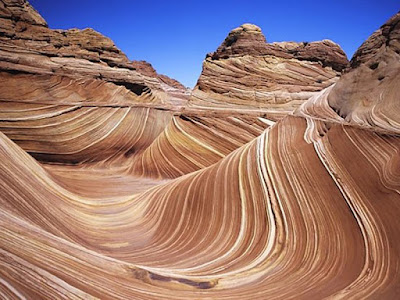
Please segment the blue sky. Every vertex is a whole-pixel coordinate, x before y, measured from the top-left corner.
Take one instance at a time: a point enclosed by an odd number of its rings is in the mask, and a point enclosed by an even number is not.
[[[230,30],[244,23],[252,23],[260,26],[268,42],[283,41],[312,41],[324,39],[330,39],[339,44],[350,58],[361,43],[373,32],[400,9],[400,0],[346,0],[332,0],[310,1],[306,0],[264,1],[238,0],[227,1],[179,1],[93,0],[30,0],[30,2],[48,22],[50,28],[57,29],[82,28],[91,27],[109,37],[132,60],[145,60],[151,63],[158,72],[176,79],[190,87],[194,86],[201,71],[203,60],[206,54],[215,50],[225,38]]]

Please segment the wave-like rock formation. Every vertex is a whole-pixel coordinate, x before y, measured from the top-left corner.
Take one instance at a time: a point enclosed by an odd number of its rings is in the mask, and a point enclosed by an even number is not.
[[[173,112],[154,108],[126,107],[102,107],[59,105],[47,105],[32,103],[20,103],[0,102],[0,130],[25,150],[37,159],[44,162],[75,164],[93,163],[97,162],[122,165],[136,175],[148,177],[173,178],[201,169],[214,163],[234,150],[261,134],[264,129],[273,124],[275,119],[269,118],[264,114],[243,116],[173,115]]]
[[[4,0],[0,2],[1,28],[11,26],[17,34],[31,35],[26,39],[1,34],[0,50],[0,67],[13,66],[0,74],[0,298],[9,299],[397,299],[400,288],[400,222],[400,142],[398,121],[400,12],[363,43],[349,64],[339,47],[327,41],[305,44],[267,44],[257,27],[246,25],[234,31],[212,57],[206,60],[227,63],[220,68],[207,69],[198,81],[207,97],[198,101],[199,87],[193,94],[188,108],[180,112],[186,93],[179,83],[157,74],[149,63],[120,60],[122,53],[105,49],[99,55],[110,52],[116,65],[110,66],[106,61],[94,62],[87,74],[78,68],[73,76],[63,72],[89,51],[70,43],[64,50],[70,53],[65,68],[50,74],[45,66],[35,65],[36,71],[25,69],[32,56],[31,48],[14,46],[21,42],[35,44],[38,58],[55,42],[36,43],[44,32],[57,35],[25,0]],[[311,92],[311,98],[289,101],[286,107],[295,108],[293,101],[303,104],[293,113],[265,100],[261,105],[244,97],[225,97],[225,89],[252,91],[246,77],[238,77],[234,86],[209,78],[221,76],[236,58],[240,69],[246,57],[262,60],[277,59],[266,80],[253,87],[253,92],[275,86],[275,95]],[[121,82],[146,85],[146,92],[139,95],[123,84],[116,84],[111,77],[93,78],[93,71],[103,72],[104,65],[121,75]],[[126,78],[120,72],[125,63],[134,67]],[[315,81],[314,72],[325,75],[319,84],[307,84]],[[258,69],[252,64],[246,72],[254,73]],[[259,68],[259,77],[263,79],[266,71]]]
[[[44,295],[50,298],[90,295],[102,298],[177,299],[200,298],[242,299],[255,297],[281,299],[293,297],[303,299],[332,297],[343,298],[363,298],[378,294],[383,298],[392,299],[397,295],[400,279],[397,271],[400,247],[395,237],[400,233],[397,217],[400,212],[399,197],[398,149],[400,145],[398,137],[383,136],[364,130],[335,124],[321,137],[319,128],[324,127],[321,121],[306,122],[303,118],[287,117],[249,144],[232,153],[215,165],[165,184],[133,197],[109,197],[101,201],[80,197],[61,188],[24,152],[3,135],[1,145],[2,170],[1,187],[2,202],[1,234],[3,291],[27,296]],[[348,153],[352,153],[353,163],[349,163]]]
[[[1,102],[2,111],[0,113],[0,130],[7,135],[32,155],[41,161],[70,163],[81,163],[108,160],[116,156],[121,156],[146,149],[164,129],[171,119],[172,113],[149,108],[115,107],[90,107],[32,104],[19,104],[16,108],[15,103]]]
[[[244,24],[230,32],[225,40],[214,53],[208,54],[203,64],[203,70],[191,97],[190,106],[203,108],[211,106],[215,109],[219,107],[234,107],[240,110],[244,107],[261,108],[272,108],[276,110],[291,111],[317,92],[329,86],[339,78],[341,72],[348,64],[346,55],[338,45],[329,40],[325,40],[317,42],[285,42],[267,43],[265,38],[259,27],[251,24]]]
[[[172,120],[164,130],[147,149],[132,159],[132,163],[130,169],[131,174],[142,177],[171,178],[175,178],[207,167],[217,162],[239,147],[249,142],[258,136],[268,127],[276,123],[266,116],[212,116],[203,116],[198,115],[184,115],[174,116]]]

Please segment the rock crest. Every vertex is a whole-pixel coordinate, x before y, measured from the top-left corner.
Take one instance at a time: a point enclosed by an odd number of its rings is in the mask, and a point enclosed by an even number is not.
[[[0,2],[0,71],[12,74],[31,74],[35,85],[35,76],[42,75],[67,77],[73,80],[85,79],[100,80],[102,84],[109,83],[105,89],[110,91],[122,87],[126,88],[128,95],[126,101],[130,103],[140,102],[145,103],[186,103],[187,91],[182,85],[166,76],[157,74],[151,66],[142,67],[145,63],[131,62],[120,49],[116,47],[113,41],[91,28],[82,29],[56,30],[49,29],[46,22],[28,2],[23,0],[6,0]],[[9,80],[15,80],[19,78],[5,75],[2,77],[12,84]],[[137,96],[142,96],[138,100]]]
[[[329,40],[313,42],[282,42],[268,43],[260,28],[252,24],[243,24],[229,33],[227,37],[214,53],[208,54],[203,64],[203,70],[191,97],[190,106],[197,107],[206,107],[208,102],[215,106],[235,106],[239,107],[254,106],[270,107],[275,109],[291,111],[317,92],[327,87],[337,81],[343,71],[348,65],[347,57],[339,45]]]

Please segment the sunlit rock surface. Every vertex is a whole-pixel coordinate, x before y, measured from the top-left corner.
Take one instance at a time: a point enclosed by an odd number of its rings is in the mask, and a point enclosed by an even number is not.
[[[346,55],[338,45],[329,40],[314,42],[287,42],[267,43],[265,38],[259,27],[251,24],[244,24],[230,32],[225,40],[214,53],[208,54],[203,64],[203,69],[191,98],[190,107],[214,107],[211,109],[232,108],[240,110],[244,108],[266,108],[284,111],[291,111],[317,92],[329,86],[339,78],[341,72],[348,64]]]
[[[398,134],[400,133],[399,97],[400,93],[400,13],[394,16],[378,30],[371,35],[359,48],[352,59],[350,66],[340,80],[325,91],[315,96],[303,105],[295,114],[309,116],[316,118],[323,118],[338,122],[354,125],[369,129]]]
[[[129,95],[125,98],[127,103],[180,104],[184,103],[187,97],[187,91],[182,85],[165,76],[157,74],[151,66],[142,67],[145,62],[130,61],[114,44],[110,39],[92,29],[51,30],[41,16],[25,0],[2,0],[0,6],[0,94],[4,94],[9,85],[26,87],[26,82],[6,75],[18,73],[25,74],[24,79],[30,80],[32,86],[30,88],[35,94],[48,93],[56,94],[65,87],[54,83],[57,81],[73,85],[78,85],[85,89],[85,85],[92,84],[99,86],[99,95],[105,90],[118,96],[122,93]],[[26,90],[19,91],[12,89],[16,97],[36,96],[27,94]],[[108,97],[106,103],[115,102],[114,97]],[[35,77],[43,79],[37,83]],[[69,100],[75,100],[72,94]],[[53,97],[47,100],[54,101]],[[50,83],[46,84],[50,77]],[[64,99],[64,94],[60,100]]]
[[[237,38],[237,47],[218,48],[217,55],[253,55],[274,48],[297,49],[297,57],[284,58],[292,63],[333,76],[312,87],[310,100],[298,99],[299,108],[289,101],[287,110],[265,100],[258,106],[244,97],[240,103],[223,95],[227,85],[201,101],[193,100],[200,90],[194,91],[189,105],[185,106],[188,91],[175,81],[163,78],[146,62],[125,62],[135,67],[123,82],[146,84],[146,92],[139,95],[107,78],[94,78],[91,72],[103,70],[101,62],[89,68],[90,73],[48,74],[45,65],[34,65],[35,71],[26,72],[33,49],[22,55],[15,41],[3,34],[4,44],[15,45],[7,50],[1,44],[0,68],[6,68],[0,77],[0,292],[1,299],[336,299],[397,299],[400,288],[400,221],[400,143],[398,121],[399,74],[398,27],[400,15],[396,14],[359,48],[349,66],[339,47],[327,42],[327,51],[308,53],[307,47],[321,47],[320,42],[311,46],[290,43],[262,46],[263,37],[258,27],[246,24],[237,31],[248,31],[245,39]],[[1,28],[13,28],[22,21],[32,31],[38,25],[41,29],[23,42],[36,41],[43,29],[49,31],[44,20],[26,1],[0,1]],[[302,70],[297,76],[295,82],[312,80]],[[240,89],[251,91],[248,81],[234,83]],[[273,70],[269,74],[279,79],[287,73]],[[77,59],[79,49],[73,48],[68,59]],[[215,82],[202,83],[204,71],[198,85],[220,86]],[[289,92],[281,85],[275,93]],[[345,73],[338,81],[339,71],[346,67]],[[113,66],[113,71],[119,72],[120,66]],[[36,51],[46,51],[38,45]]]

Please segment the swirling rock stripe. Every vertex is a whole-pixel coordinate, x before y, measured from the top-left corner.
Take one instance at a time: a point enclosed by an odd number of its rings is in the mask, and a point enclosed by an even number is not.
[[[237,149],[211,166],[160,185],[133,197],[108,197],[101,200],[94,200],[76,195],[58,186],[37,163],[4,135],[0,138],[1,172],[0,183],[1,207],[0,230],[2,274],[1,293],[82,298],[91,296],[103,298],[172,299],[208,298],[231,299],[287,299],[334,298],[357,299],[378,296],[384,299],[396,298],[400,283],[398,272],[400,245],[394,237],[400,234],[398,219],[400,211],[400,172],[392,165],[399,161],[400,138],[356,128],[304,118],[288,116],[262,133],[259,137]],[[22,268],[24,276],[18,273]],[[352,160],[347,159],[352,152]]]
[[[236,149],[250,141],[262,133],[265,128],[275,123],[265,117],[250,116],[212,117],[193,115],[180,115],[174,117],[167,127],[141,155],[135,157],[130,173],[145,177],[168,178],[175,178],[201,169],[209,166],[215,163]]]
[[[0,90],[1,100],[6,101],[11,101],[54,104],[69,105],[101,105],[105,106],[120,105],[131,106],[143,104],[150,105],[155,102],[160,101],[161,97],[156,99],[157,92],[144,91],[141,95],[137,95],[123,86],[113,84],[99,79],[83,78],[76,79],[65,76],[59,76],[52,74],[39,75],[25,74],[16,74],[4,72],[0,72]]]
[[[159,135],[170,120],[172,116],[171,112],[147,108],[117,107],[98,107],[54,105],[28,103],[0,102],[0,130],[13,140],[25,150],[41,161],[69,163],[79,163],[109,160],[117,156],[128,156],[138,151],[143,151]]]
[[[0,130],[25,150],[41,161],[74,164],[95,163],[102,166],[111,165],[126,168],[131,175],[148,178],[174,178],[210,166],[234,150],[258,136],[263,130],[275,122],[264,116],[245,116],[241,115],[235,116],[179,115],[172,116],[173,112],[154,108],[117,106],[113,107],[95,106],[46,104],[0,101]]]

